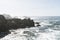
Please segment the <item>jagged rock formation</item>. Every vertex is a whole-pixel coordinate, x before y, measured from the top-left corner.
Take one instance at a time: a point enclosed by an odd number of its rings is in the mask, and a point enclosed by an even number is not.
[[[9,31],[7,30],[14,29],[20,28],[33,27],[34,25],[34,21],[29,18],[28,19],[24,19],[22,20],[18,18],[6,19],[5,18],[3,15],[0,15],[0,32]]]

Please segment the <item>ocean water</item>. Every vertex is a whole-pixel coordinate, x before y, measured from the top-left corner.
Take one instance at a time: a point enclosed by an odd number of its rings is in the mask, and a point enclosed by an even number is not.
[[[1,40],[60,40],[60,17],[59,16],[55,16],[51,17],[52,16],[49,16],[45,17],[36,17],[32,19],[36,22],[38,21],[39,22],[41,26],[32,27],[30,28],[18,29],[14,30],[10,30],[11,32],[11,34],[9,34],[3,38],[0,39]]]

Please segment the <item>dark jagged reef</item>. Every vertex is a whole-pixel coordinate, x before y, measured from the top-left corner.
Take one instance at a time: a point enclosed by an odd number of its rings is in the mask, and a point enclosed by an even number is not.
[[[33,27],[34,25],[34,21],[29,18],[27,19],[22,19],[24,20],[17,18],[7,19],[2,15],[0,15],[0,32],[4,32],[8,31],[12,29],[24,28],[29,27]]]

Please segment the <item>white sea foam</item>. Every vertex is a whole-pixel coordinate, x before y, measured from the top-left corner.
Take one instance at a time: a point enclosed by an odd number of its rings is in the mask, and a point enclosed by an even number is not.
[[[35,27],[31,28],[23,29],[11,30],[11,34],[8,35],[1,39],[0,40],[58,40],[56,39],[60,38],[60,33],[59,35],[60,31],[54,30],[49,28],[45,30],[42,30],[46,32],[44,32],[40,31],[38,27],[34,28]],[[37,29],[36,30],[36,28],[37,28]]]

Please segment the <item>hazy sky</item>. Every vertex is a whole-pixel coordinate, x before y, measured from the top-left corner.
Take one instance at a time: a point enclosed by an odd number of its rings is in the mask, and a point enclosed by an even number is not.
[[[13,16],[60,16],[60,0],[0,0],[0,14],[7,13],[5,14],[9,14]]]

